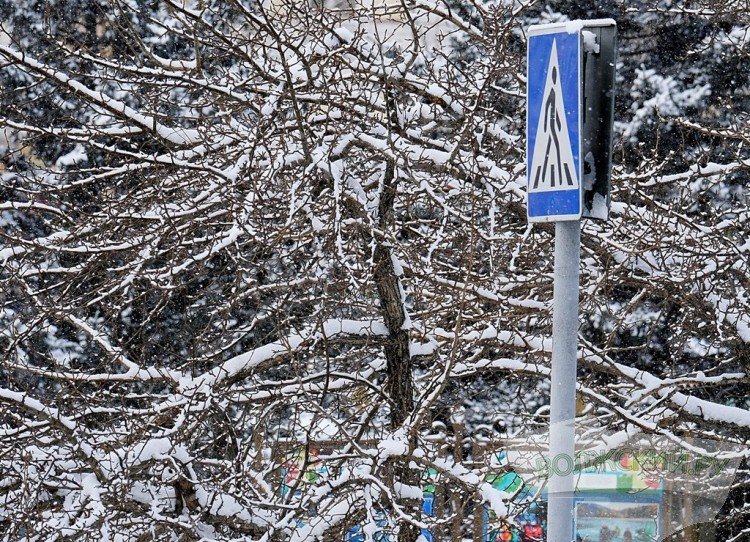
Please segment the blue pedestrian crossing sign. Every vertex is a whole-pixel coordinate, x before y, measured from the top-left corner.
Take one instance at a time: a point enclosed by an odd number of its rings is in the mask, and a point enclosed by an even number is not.
[[[559,24],[530,26],[528,36],[527,83],[527,210],[529,222],[548,222],[581,219],[583,200],[581,141],[582,127],[581,26]]]

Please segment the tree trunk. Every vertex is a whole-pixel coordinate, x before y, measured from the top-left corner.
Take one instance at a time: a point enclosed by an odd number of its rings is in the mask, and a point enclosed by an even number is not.
[[[412,412],[414,405],[414,395],[411,359],[409,349],[409,330],[404,328],[406,317],[399,281],[387,240],[382,238],[377,240],[374,255],[374,277],[377,287],[382,312],[389,334],[385,349],[387,364],[387,378],[386,391],[390,401],[390,421],[392,430],[399,428]],[[382,231],[388,231],[393,224],[394,214],[394,202],[397,189],[397,181],[395,177],[395,165],[389,163],[385,175],[379,205],[379,226]],[[416,485],[420,482],[417,473],[408,468],[408,461],[401,460],[393,466],[394,479],[405,485]],[[408,523],[402,523],[399,530],[398,542],[414,542],[419,535],[419,529]],[[400,503],[415,514],[419,514],[419,502],[407,501]]]

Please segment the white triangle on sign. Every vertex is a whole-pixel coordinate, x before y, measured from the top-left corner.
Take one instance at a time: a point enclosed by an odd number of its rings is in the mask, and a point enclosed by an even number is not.
[[[553,41],[537,129],[531,168],[529,174],[529,192],[543,192],[555,190],[575,189],[579,187],[578,173],[576,168],[570,141],[564,105],[556,43]]]

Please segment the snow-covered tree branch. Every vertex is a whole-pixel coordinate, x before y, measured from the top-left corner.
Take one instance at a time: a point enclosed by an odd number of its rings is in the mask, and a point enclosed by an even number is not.
[[[501,516],[510,497],[485,482],[486,468],[435,444],[449,430],[453,412],[466,409],[466,426],[491,425],[507,434],[544,427],[551,344],[552,229],[526,225],[523,136],[525,27],[532,22],[561,20],[560,12],[528,2],[462,3],[419,1],[369,3],[220,0],[26,0],[0,4],[0,474],[0,533],[8,540],[316,540],[341,540],[351,527],[392,530],[403,542],[450,523],[421,513],[420,475],[429,467],[456,486],[457,507],[483,502]],[[750,242],[747,199],[750,81],[747,71],[722,67],[747,65],[750,21],[729,16],[734,6],[708,10],[696,3],[648,10],[620,1],[609,12],[622,22],[612,217],[608,222],[586,222],[583,230],[580,392],[584,418],[609,432],[656,434],[688,448],[694,438],[716,438],[746,451],[750,427],[747,372],[750,365]],[[312,485],[290,471],[291,458],[304,470],[324,458],[326,482]],[[594,8],[570,5],[571,16],[601,16]],[[670,65],[650,49],[669,46]],[[689,40],[674,37],[697,27]]]

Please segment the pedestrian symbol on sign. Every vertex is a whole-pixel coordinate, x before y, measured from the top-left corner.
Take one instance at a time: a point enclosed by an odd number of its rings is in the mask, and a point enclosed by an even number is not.
[[[553,41],[542,98],[543,109],[539,118],[533,154],[529,192],[536,192],[566,189],[577,189],[579,185],[577,173],[570,141],[559,74],[559,66],[556,42]]]

